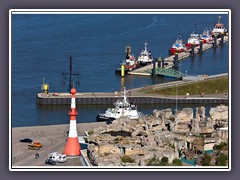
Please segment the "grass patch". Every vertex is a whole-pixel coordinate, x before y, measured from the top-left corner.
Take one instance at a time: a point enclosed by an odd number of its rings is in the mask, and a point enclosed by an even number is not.
[[[122,162],[127,163],[135,163],[134,158],[133,160],[130,156],[124,155],[121,159]]]
[[[228,77],[223,77],[215,79],[207,80],[206,80],[199,82],[194,83],[186,85],[179,85],[178,88],[178,95],[186,95],[186,93],[189,93],[191,95],[198,95],[202,93],[205,94],[216,94],[227,93],[229,88],[228,87]],[[148,93],[154,94],[171,95],[176,95],[176,86],[174,87],[169,88],[154,90],[146,90],[143,92]]]

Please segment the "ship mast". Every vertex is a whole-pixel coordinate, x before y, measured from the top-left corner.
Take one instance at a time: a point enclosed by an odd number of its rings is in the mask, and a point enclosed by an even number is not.
[[[126,59],[130,59],[131,49],[130,45],[129,47],[128,45],[126,48]]]
[[[123,86],[123,92],[124,104],[127,103],[126,90],[125,86],[124,88]]]
[[[220,24],[221,15],[220,17],[219,15],[218,20],[218,24]]]
[[[147,47],[148,43],[146,42],[144,43],[145,47],[145,51],[147,51]]]

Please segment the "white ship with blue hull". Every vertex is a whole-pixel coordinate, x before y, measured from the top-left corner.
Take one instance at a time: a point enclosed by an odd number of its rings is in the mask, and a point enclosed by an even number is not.
[[[121,117],[127,117],[130,119],[138,119],[140,115],[140,114],[137,110],[137,106],[134,104],[130,104],[127,99],[126,92],[126,90],[124,86],[123,99],[116,101],[115,106],[115,108],[111,108],[107,109],[105,113],[103,114],[98,114],[96,118],[98,122],[99,121],[112,121]]]

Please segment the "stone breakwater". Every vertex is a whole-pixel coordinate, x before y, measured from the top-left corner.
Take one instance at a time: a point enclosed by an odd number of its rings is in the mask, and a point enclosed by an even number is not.
[[[154,110],[152,116],[143,116],[136,120],[131,120],[127,118],[121,118],[104,127],[97,128],[90,132],[90,136],[88,138],[88,158],[93,165],[100,166],[147,166],[150,159],[157,158],[168,157],[170,164],[175,158],[180,159],[179,150],[188,150],[195,148],[200,151],[211,150],[215,144],[228,141],[228,132],[223,135],[221,129],[228,130],[228,106],[222,105],[210,109],[210,117],[205,117],[205,107],[197,107],[195,116],[192,108],[185,108],[181,110],[177,110],[174,115],[171,109],[159,110]]]

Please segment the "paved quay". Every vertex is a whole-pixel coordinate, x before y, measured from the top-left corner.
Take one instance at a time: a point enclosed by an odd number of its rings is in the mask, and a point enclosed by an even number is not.
[[[205,75],[195,76],[187,76],[182,80],[159,84],[146,86],[138,88],[130,89],[127,91],[127,95],[130,101],[134,101],[138,104],[149,104],[168,103],[172,103],[176,101],[176,96],[160,95],[158,94],[144,93],[144,91],[149,90],[163,89],[167,88],[180,86],[182,85],[193,84],[197,82],[217,78],[228,77],[228,72],[223,74],[213,75],[209,76]],[[116,100],[122,97],[122,91],[117,91],[115,92],[94,92],[82,93],[80,92],[76,93],[76,100],[77,104],[112,104],[116,102]],[[177,99],[180,99],[179,103],[228,103],[228,94],[210,94],[208,95],[204,95],[204,98],[200,95],[190,95],[186,98],[185,96],[178,96]],[[49,94],[41,93],[36,94],[36,102],[41,105],[60,104],[70,104],[70,97],[71,97],[70,93],[58,93],[54,92]]]
[[[223,73],[221,74],[214,75],[208,76],[188,76],[183,78],[185,79],[176,81],[164,83],[137,88],[131,89],[128,90],[130,96],[143,96],[143,93],[139,93],[139,90],[141,90],[145,88],[149,88],[158,89],[172,87],[179,85],[190,84],[195,83],[199,81],[201,81],[218,78],[225,77],[229,76],[228,75],[228,73]],[[123,94],[119,91],[115,91],[117,92],[88,92],[84,93],[78,92],[76,94],[76,98],[80,98],[84,97],[88,98],[107,97],[121,97],[122,95]],[[70,98],[71,96],[71,94],[69,93],[57,92],[53,92],[48,94],[43,93],[39,93],[38,92],[37,97],[45,99],[43,98]]]
[[[75,158],[68,158],[67,162],[63,163],[58,163],[55,165],[49,165],[44,163],[47,158],[49,153],[56,152],[63,153],[66,143],[67,136],[67,132],[69,129],[69,124],[65,124],[63,125],[37,126],[27,127],[20,127],[12,128],[12,138],[11,142],[12,156],[11,155],[12,161],[10,161],[12,168],[22,168],[24,167],[29,168],[30,166],[36,168],[46,168],[44,167],[53,168],[59,166],[69,166],[67,167],[75,166],[73,167],[79,166],[83,166],[81,161],[79,157]],[[89,131],[93,129],[99,127],[105,127],[107,123],[103,122],[96,122],[92,123],[81,123],[77,124],[78,136],[85,136],[85,131]],[[44,146],[39,150],[28,150],[28,144],[19,142],[19,140],[24,138],[30,138],[34,141],[38,141]],[[35,154],[39,152],[39,159],[35,159]]]

